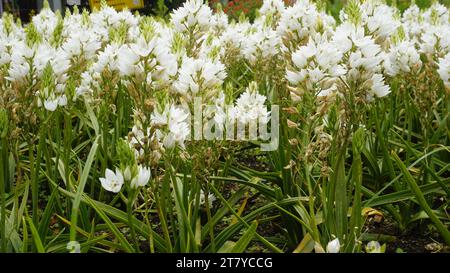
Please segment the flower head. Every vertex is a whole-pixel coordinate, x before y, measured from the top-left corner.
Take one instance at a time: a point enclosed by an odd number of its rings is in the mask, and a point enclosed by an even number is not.
[[[328,243],[326,249],[327,253],[339,253],[340,249],[340,243],[338,238],[336,238]]]
[[[151,176],[151,173],[150,168],[139,165],[138,168],[137,174],[131,181],[131,187],[133,188],[142,187],[146,185],[149,181]]]
[[[124,179],[122,174],[120,170],[118,168],[114,173],[111,169],[106,169],[104,178],[99,178],[100,181],[103,188],[108,191],[115,193],[118,193],[121,189],[124,182]]]

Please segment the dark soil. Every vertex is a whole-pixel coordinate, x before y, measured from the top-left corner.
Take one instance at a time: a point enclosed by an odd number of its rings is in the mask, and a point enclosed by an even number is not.
[[[386,253],[406,252],[407,253],[425,253],[446,252],[450,252],[450,250],[437,235],[429,232],[424,232],[415,227],[402,233],[398,228],[392,219],[387,218],[378,223],[369,220],[369,224],[366,227],[366,232],[373,234],[386,235],[390,235],[393,240],[383,242],[380,240],[380,244],[386,243]]]
[[[266,171],[272,171],[270,165],[268,164],[266,155],[262,154],[258,154],[254,152],[248,151],[241,153],[239,158],[237,159],[238,163],[242,165],[257,171],[265,172]]]

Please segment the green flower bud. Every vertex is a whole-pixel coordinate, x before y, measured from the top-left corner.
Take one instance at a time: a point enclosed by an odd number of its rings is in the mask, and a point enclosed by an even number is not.
[[[358,0],[350,0],[344,8],[344,12],[347,14],[349,21],[356,25],[358,25],[359,24],[361,20],[361,16],[360,3]]]
[[[56,15],[58,19],[58,22],[56,26],[52,36],[51,41],[50,41],[53,46],[56,47],[60,46],[62,44],[63,40],[62,34],[64,26],[64,21],[60,13],[58,11]]]
[[[44,0],[43,3],[43,9],[49,9],[50,7],[48,0]]]
[[[37,30],[34,24],[33,23],[29,23],[25,28],[26,37],[26,41],[27,45],[31,47],[32,46],[35,44],[39,44],[42,40],[42,36],[41,35]]]
[[[8,35],[13,31],[14,19],[13,15],[5,12],[3,15],[3,24],[4,32],[8,34]]]
[[[117,157],[119,161],[121,166],[131,166],[135,165],[135,156],[128,143],[123,139],[119,139],[116,145]]]
[[[6,109],[2,108],[1,110],[0,108],[0,138],[4,138],[7,136],[8,132],[8,126],[9,128],[8,122],[9,124],[8,115]]]
[[[105,0],[101,0],[100,5],[101,8],[105,8],[108,7],[107,1]]]
[[[353,149],[355,149],[355,152],[360,153],[363,148],[365,144],[365,129],[362,127],[361,127],[353,134],[352,143]]]
[[[238,21],[241,23],[243,23],[247,21],[247,18],[244,12],[241,12],[239,16]],[[268,17],[270,17],[269,15]]]

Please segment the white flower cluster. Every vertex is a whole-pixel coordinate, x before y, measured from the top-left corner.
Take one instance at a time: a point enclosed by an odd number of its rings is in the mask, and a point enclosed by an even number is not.
[[[134,189],[145,186],[149,182],[151,175],[150,168],[141,166],[143,165],[138,165],[137,169],[134,175],[132,171],[128,166],[123,173],[119,168],[116,168],[115,172],[109,169],[105,169],[105,177],[99,178],[102,186],[105,190],[115,193],[119,192],[126,181],[130,182],[130,188]]]
[[[412,68],[419,69],[422,63],[420,59],[420,54],[411,41],[405,40],[391,46],[385,57],[384,65],[386,72],[389,76],[394,76],[400,73],[410,73]]]
[[[188,31],[193,28],[196,28],[201,31],[205,31],[210,28],[211,23],[212,11],[208,6],[206,6],[202,0],[189,0],[184,3],[182,7],[174,11],[171,16],[171,20],[175,28],[175,30],[183,32],[184,31]]]
[[[204,58],[196,59],[185,56],[183,59],[182,64],[179,70],[179,75],[176,81],[174,82],[173,87],[175,91],[188,101],[191,101],[194,96],[204,95],[208,98],[211,97],[215,97],[226,76],[225,67],[223,64],[218,61],[214,61],[208,58]]]
[[[293,85],[301,84],[305,90],[311,91],[320,96],[326,96],[336,89],[335,81],[341,76],[346,73],[346,69],[340,62],[343,56],[343,52],[339,51],[335,44],[327,41],[322,41],[322,37],[318,36],[318,42],[311,38],[307,45],[299,47],[292,55],[293,66],[293,70],[287,70],[286,75],[287,80]]]
[[[439,65],[439,74],[444,82],[448,82],[448,68],[447,55],[449,51],[450,29],[448,9],[435,2],[430,8],[421,12],[414,4],[401,15],[396,8],[385,5],[379,1],[365,1],[361,3],[354,0],[341,10],[340,17],[342,23],[335,28],[321,33],[316,31],[307,31],[308,43],[300,44],[291,52],[291,63],[286,72],[286,78],[290,84],[302,90],[308,90],[319,96],[328,95],[333,92],[343,92],[350,87],[359,88],[364,94],[364,99],[370,101],[377,97],[383,97],[390,93],[390,88],[385,77],[393,77],[400,74],[413,73],[421,68],[422,64],[421,54],[425,54],[429,60]],[[287,26],[294,25],[289,23],[283,23]],[[282,15],[280,23],[284,20]]]
[[[450,55],[450,29],[448,8],[436,2],[424,11],[413,5],[402,14],[395,8],[376,0],[365,1],[351,0],[341,12],[339,24],[320,7],[310,0],[298,0],[289,7],[281,0],[265,0],[254,22],[246,20],[232,21],[222,12],[215,13],[201,0],[188,0],[165,21],[146,16],[134,15],[127,9],[119,12],[106,6],[95,12],[68,12],[63,16],[45,6],[30,24],[23,26],[7,14],[0,18],[0,86],[8,89],[31,92],[34,104],[49,111],[57,111],[58,107],[69,107],[85,99],[87,103],[98,103],[105,96],[115,98],[117,89],[122,88],[129,99],[134,101],[131,106],[144,105],[149,99],[157,104],[148,108],[147,126],[136,121],[131,132],[134,137],[128,140],[137,159],[147,152],[139,144],[145,141],[156,141],[156,149],[183,147],[190,136],[190,113],[195,97],[201,97],[204,104],[214,104],[215,110],[210,114],[220,125],[231,119],[236,119],[240,125],[257,120],[267,123],[271,113],[267,110],[265,94],[260,94],[255,83],[251,83],[243,93],[235,92],[226,96],[232,105],[231,109],[225,109],[225,89],[230,75],[246,71],[255,76],[252,80],[258,81],[268,72],[285,73],[286,80],[293,89],[311,92],[319,97],[355,91],[366,101],[385,96],[391,92],[389,85],[389,78],[414,73],[425,67],[435,67],[445,86],[449,87]],[[105,179],[111,182],[111,189],[117,190],[121,180],[117,171],[114,177],[110,171]],[[137,179],[134,184],[141,185],[145,179]],[[133,173],[140,173],[137,168]]]
[[[260,13],[264,15],[274,15],[282,13],[285,9],[285,5],[283,0],[267,0],[265,1],[264,1],[262,6],[260,9]]]
[[[270,23],[271,17],[263,15],[249,28],[248,33],[244,38],[244,42],[242,48],[242,53],[247,60],[252,64],[256,64],[258,60],[261,61],[266,61],[274,56],[280,52],[281,40],[280,36],[277,34],[276,30],[272,28]]]
[[[374,39],[384,40],[394,33],[397,28],[400,24],[399,18],[397,15],[397,10],[390,6],[381,3],[381,1],[361,1],[361,4],[357,1],[352,0],[347,7],[340,11],[340,19],[344,22],[351,22],[365,28],[369,32],[366,34],[373,36]]]
[[[156,134],[158,140],[162,141],[163,145],[167,148],[173,148],[177,144],[182,147],[184,147],[184,143],[186,139],[190,136],[190,117],[189,112],[180,107],[174,105],[170,105],[170,107],[166,106],[166,108],[162,111],[155,110],[151,117],[151,124],[157,128],[166,127],[163,129],[157,129]]]
[[[259,93],[256,82],[251,82],[244,92],[239,96],[234,105],[225,105],[224,96],[220,97],[216,102],[215,107],[214,119],[221,128],[225,126],[234,126],[237,121],[237,125],[238,133],[245,133],[246,126],[253,126],[257,124],[264,126],[270,121],[270,113],[267,109],[266,102],[267,98]]]
[[[269,121],[270,115],[265,104],[266,102],[266,97],[258,93],[256,82],[252,82],[246,90],[236,101],[234,111],[236,116],[239,123],[243,124],[247,124],[254,121],[261,121],[266,124]]]
[[[346,56],[342,61],[346,67],[347,71],[343,78],[347,86],[355,86],[366,91],[365,98],[369,101],[376,97],[383,97],[390,93],[390,87],[385,84],[381,69],[382,60],[381,47],[372,37],[365,34],[365,29],[360,26],[354,25],[349,22],[345,22],[337,28],[333,38],[334,42],[338,49]]]
[[[307,42],[311,36],[314,36],[318,33],[323,33],[329,35],[331,34],[335,25],[335,19],[324,12],[318,10],[314,4],[307,0],[299,0],[292,6],[287,8],[282,12],[280,20],[276,30],[278,35],[280,35],[287,46],[293,45],[293,46]]]

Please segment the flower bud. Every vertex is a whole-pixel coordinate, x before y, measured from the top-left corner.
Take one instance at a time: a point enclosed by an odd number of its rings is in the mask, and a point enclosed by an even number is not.
[[[153,99],[148,99],[150,98],[146,99],[145,98],[144,105],[144,109],[149,112],[152,112],[154,110],[155,106],[155,100]]]
[[[329,253],[339,253],[340,249],[340,243],[338,238],[336,238],[328,243],[326,249],[328,254]]]
[[[3,108],[1,109],[0,110],[0,138],[4,138],[7,136],[8,132],[8,115],[6,111],[7,110]]]
[[[357,129],[353,136],[352,141],[353,148],[354,148],[356,152],[360,152],[364,146],[365,142],[365,131],[363,127],[361,127]]]
[[[124,173],[124,179],[127,181],[131,181],[132,176],[130,167],[128,165],[125,169],[123,175]]]

